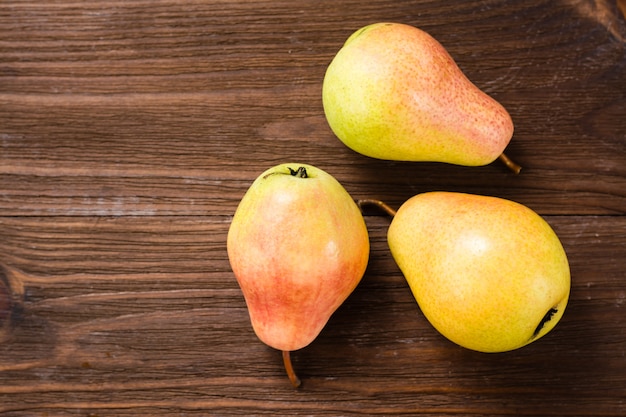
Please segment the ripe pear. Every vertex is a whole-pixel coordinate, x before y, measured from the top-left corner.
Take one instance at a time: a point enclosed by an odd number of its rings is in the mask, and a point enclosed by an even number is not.
[[[378,159],[408,161],[433,161],[469,166],[487,165],[502,155],[513,134],[513,123],[509,114],[502,105],[482,91],[467,78],[441,44],[427,33],[413,26],[395,23],[378,23],[364,27],[351,35],[328,66],[323,83],[323,106],[328,123],[334,133],[346,146],[364,155]],[[501,156],[505,163],[513,163],[505,156]],[[519,172],[519,166],[510,166],[514,171]]]
[[[517,349],[542,337],[554,327],[563,315],[570,293],[570,274],[568,260],[558,237],[545,220],[526,206],[500,198],[449,192],[430,192],[415,196],[404,203],[396,213],[388,230],[388,243],[393,257],[406,278],[413,294],[424,315],[439,332],[452,341],[466,348],[483,352],[502,352]]]
[[[244,295],[253,329],[262,342],[285,353],[305,347],[317,337],[333,313],[354,290],[365,272],[369,256],[369,240],[366,225],[360,210],[349,194],[334,177],[322,170],[307,164],[287,163],[268,169],[255,180],[241,201],[234,215],[227,237],[227,252],[232,269]],[[286,360],[285,365],[289,374],[291,365]],[[291,376],[293,385],[300,384]]]

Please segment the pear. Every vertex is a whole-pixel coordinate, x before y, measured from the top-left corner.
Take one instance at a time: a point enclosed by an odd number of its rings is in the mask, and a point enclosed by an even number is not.
[[[520,168],[502,153],[513,135],[513,122],[505,108],[468,80],[442,45],[427,33],[413,26],[395,23],[378,23],[364,27],[351,35],[329,65],[324,77],[322,94],[324,111],[329,125],[334,133],[346,146],[364,155],[378,159],[408,161],[433,161],[469,166],[487,165],[499,157],[517,173]]]
[[[542,337],[552,329],[561,318],[567,305],[570,289],[570,272],[566,254],[557,235],[545,220],[529,208],[516,202],[494,197],[448,192],[428,192],[413,197],[404,203],[394,216],[388,231],[388,243],[393,257],[406,278],[417,303],[427,319],[441,334],[461,346],[481,352],[502,352],[517,349]]]
[[[232,219],[227,238],[227,252],[232,269],[244,295],[253,329],[262,342],[283,352],[287,371],[293,384],[297,386],[299,381],[292,370],[288,352],[306,347],[317,337],[333,313],[354,290],[365,272],[369,256],[369,240],[366,225],[360,210],[349,194],[335,178],[319,168],[299,163],[286,163],[268,169],[255,180],[242,199]]]

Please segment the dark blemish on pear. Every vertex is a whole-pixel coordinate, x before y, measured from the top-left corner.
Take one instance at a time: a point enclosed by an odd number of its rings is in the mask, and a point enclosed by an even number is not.
[[[293,168],[288,167],[289,171],[290,171],[290,175],[295,176],[301,178],[308,178],[308,174],[306,168],[302,166],[301,166],[296,170],[291,169]]]
[[[558,311],[556,308],[551,308],[544,316],[536,328],[533,334],[533,338],[537,337],[537,336],[546,323],[550,321],[552,318]]]

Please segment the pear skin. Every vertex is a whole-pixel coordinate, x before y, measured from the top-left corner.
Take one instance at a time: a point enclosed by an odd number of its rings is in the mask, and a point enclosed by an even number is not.
[[[559,239],[547,222],[532,210],[518,203],[500,198],[449,192],[429,192],[412,197],[401,206],[394,217],[388,231],[388,242],[393,257],[404,275],[419,306],[426,318],[439,332],[452,341],[469,349],[484,352],[501,352],[516,349],[535,341],[551,330],[561,318],[568,301],[570,289],[570,272],[567,257]]]
[[[346,146],[366,156],[386,160],[443,162],[468,166],[488,165],[502,154],[513,134],[513,123],[509,114],[501,104],[482,91],[467,78],[441,44],[426,32],[412,26],[395,23],[377,23],[360,29],[351,35],[329,65],[324,78],[322,95],[325,114],[332,131]]]
[[[367,229],[362,215],[354,200],[336,179],[322,170],[306,164],[288,163],[268,169],[255,180],[241,201],[232,220],[227,239],[227,250],[232,269],[244,295],[253,329],[260,340],[272,347],[285,352],[300,349],[310,344],[318,335],[333,313],[353,291],[364,274],[369,259],[369,241]]]

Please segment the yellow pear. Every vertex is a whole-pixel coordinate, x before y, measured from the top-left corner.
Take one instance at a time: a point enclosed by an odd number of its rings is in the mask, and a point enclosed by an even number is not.
[[[328,173],[309,164],[287,163],[268,169],[255,180],[242,199],[234,215],[227,237],[227,251],[232,269],[244,295],[253,329],[260,340],[284,353],[302,348],[310,344],[322,330],[332,314],[354,290],[365,272],[369,256],[369,240],[366,225],[358,206],[339,182]],[[293,385],[300,384],[290,375]],[[291,365],[285,361],[288,374]]]
[[[392,255],[403,273],[423,314],[440,333],[457,344],[473,350],[485,352],[501,352],[516,349],[535,341],[551,330],[561,318],[567,304],[570,290],[570,272],[566,254],[556,234],[544,219],[530,209],[518,203],[500,198],[449,192],[430,192],[415,196],[404,203],[396,213],[388,230],[388,242]]]
[[[324,78],[322,96],[326,118],[335,135],[348,147],[364,155],[378,159],[409,161],[434,161],[470,166],[487,165],[502,155],[513,134],[513,122],[504,107],[468,80],[442,45],[426,32],[409,25],[394,23],[378,23],[364,27],[351,35],[329,65]]]

